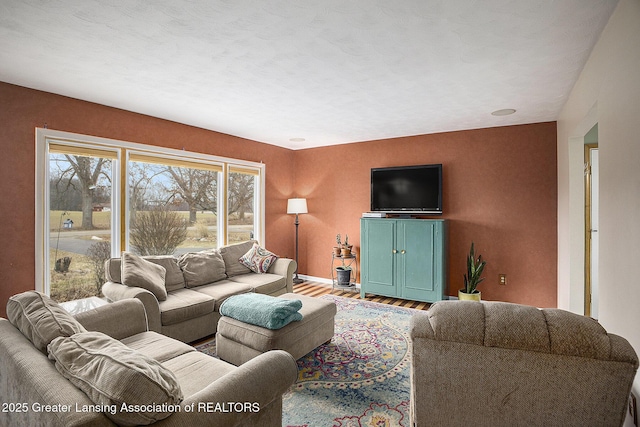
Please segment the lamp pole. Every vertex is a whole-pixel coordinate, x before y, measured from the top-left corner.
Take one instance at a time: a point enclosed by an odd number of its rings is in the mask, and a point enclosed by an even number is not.
[[[288,199],[287,208],[287,214],[295,214],[295,256],[296,266],[295,275],[293,279],[293,283],[296,284],[302,283],[304,280],[299,278],[298,273],[299,240],[298,230],[299,226],[299,214],[303,214],[308,213],[307,202],[305,198],[294,198]]]
[[[296,213],[295,216],[295,232],[296,246],[295,251],[296,265],[295,276],[293,280],[293,283],[298,284],[303,282],[303,280],[298,277],[298,230],[299,224],[298,213]]]

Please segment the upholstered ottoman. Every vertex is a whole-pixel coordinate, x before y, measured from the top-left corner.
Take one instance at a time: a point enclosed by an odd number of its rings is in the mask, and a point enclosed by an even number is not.
[[[317,298],[291,293],[286,293],[277,298],[297,299],[303,302],[300,312],[304,316],[301,321],[292,322],[280,329],[272,330],[239,321],[230,317],[222,316],[219,321],[216,337],[216,346],[217,354],[221,359],[238,366],[259,355],[270,350],[278,349],[287,351],[296,359],[300,358],[323,343],[330,341],[334,334],[334,318],[337,310],[335,303]]]

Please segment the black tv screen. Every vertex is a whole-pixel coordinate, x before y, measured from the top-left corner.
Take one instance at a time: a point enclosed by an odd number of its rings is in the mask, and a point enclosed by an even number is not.
[[[428,165],[380,168],[371,168],[371,211],[408,213],[413,212],[417,213],[442,214],[442,164]]]

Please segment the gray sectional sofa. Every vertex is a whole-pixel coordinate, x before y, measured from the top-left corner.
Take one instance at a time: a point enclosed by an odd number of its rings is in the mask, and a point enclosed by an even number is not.
[[[143,304],[137,299],[129,299],[102,306],[73,317],[45,295],[32,291],[12,297],[7,306],[8,320],[0,317],[0,394],[4,406],[0,413],[0,426],[28,427],[35,426],[67,427],[72,426],[102,426],[151,424],[161,426],[282,426],[282,394],[297,380],[297,367],[294,358],[284,351],[276,350],[265,353],[238,367],[199,352],[187,344],[149,330]]]
[[[106,275],[107,281],[102,288],[103,295],[113,302],[129,298],[137,298],[143,302],[151,330],[184,342],[191,342],[215,333],[220,316],[219,311],[220,304],[230,296],[243,293],[253,292],[276,296],[292,292],[293,276],[296,266],[295,260],[279,257],[268,269],[266,273],[255,273],[238,261],[254,246],[255,240],[241,243],[225,246],[219,249],[187,254],[180,257],[166,256],[142,257],[147,261],[163,267],[164,271],[162,287],[139,285],[134,274],[128,274],[122,258],[113,258],[106,261]]]

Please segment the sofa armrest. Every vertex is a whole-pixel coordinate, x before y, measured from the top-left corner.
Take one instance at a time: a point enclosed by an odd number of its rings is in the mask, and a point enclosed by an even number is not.
[[[430,321],[428,312],[420,312],[412,315],[410,319],[410,336],[412,340],[420,338],[431,339],[435,339],[435,335]]]
[[[139,299],[133,298],[129,298],[95,308],[91,310],[77,314],[75,317],[87,330],[101,332],[119,340],[148,330],[147,318],[143,303]]]
[[[112,282],[105,282],[102,287],[102,291],[103,295],[113,302],[129,298],[137,298],[143,303],[147,318],[148,326],[148,330],[161,333],[161,324],[160,309],[158,301],[153,293],[145,289],[138,287],[132,287],[124,285],[120,283]]]
[[[293,292],[293,276],[297,267],[297,264],[295,260],[286,258],[278,258],[275,263],[271,265],[267,272],[269,273],[276,274],[286,277],[286,284],[287,292],[289,293]]]
[[[202,390],[185,398],[181,405],[183,407],[195,404],[196,411],[189,413],[184,412],[176,413],[157,424],[162,425],[201,425],[224,426],[251,425],[250,419],[260,416],[260,412],[272,404],[281,405],[282,396],[297,379],[297,366],[293,357],[287,352],[280,350],[272,350],[254,358],[218,379]],[[206,411],[198,412],[199,404],[225,405],[231,402],[236,402],[251,405],[251,409],[240,411],[235,410],[226,412],[222,411],[210,412]]]
[[[75,407],[94,404],[86,394],[59,373],[52,362],[41,352],[16,328],[6,319],[0,317],[0,402],[15,404],[15,411],[13,405],[0,410],[0,426],[115,426],[102,412],[76,412]],[[74,408],[70,410],[45,410],[44,405],[53,405],[48,408]],[[42,409],[38,411],[33,410],[34,403]]]

